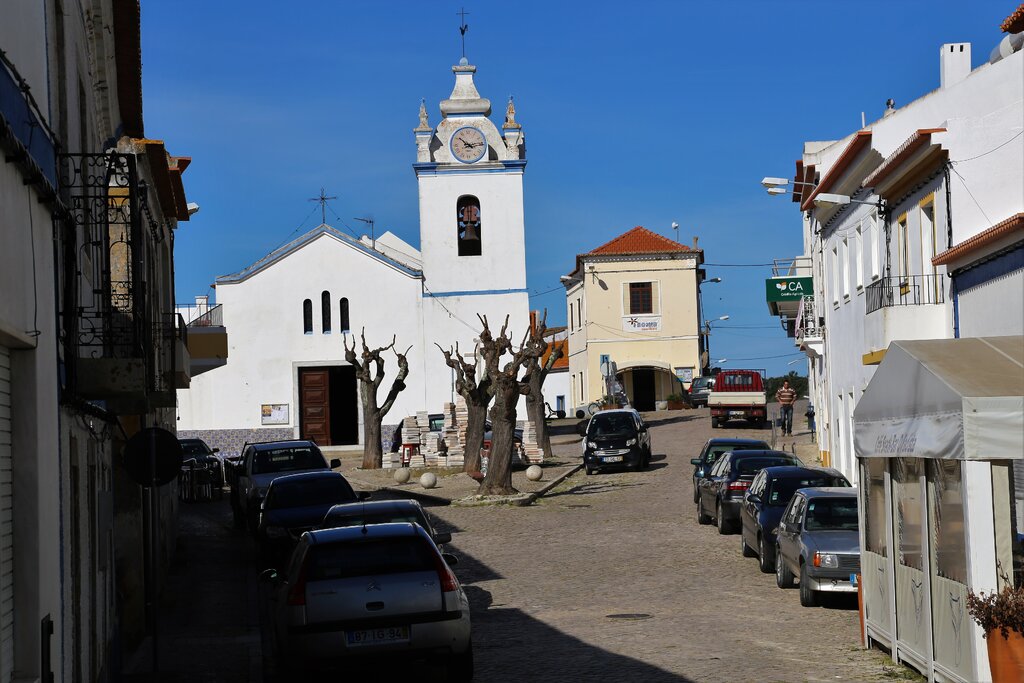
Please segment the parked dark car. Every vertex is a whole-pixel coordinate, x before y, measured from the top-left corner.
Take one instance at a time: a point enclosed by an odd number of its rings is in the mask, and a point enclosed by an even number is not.
[[[331,507],[316,528],[321,529],[389,523],[408,522],[417,524],[424,528],[438,546],[451,541],[451,534],[447,532],[437,532],[432,524],[429,516],[417,500],[379,500],[359,503],[340,504]]]
[[[809,487],[849,487],[850,483],[839,471],[831,468],[779,466],[764,468],[755,476],[743,498],[740,511],[741,553],[746,557],[758,556],[761,572],[772,574],[775,570],[775,534],[785,509],[797,490]]]
[[[276,565],[290,553],[301,534],[319,525],[329,510],[337,504],[354,502],[363,497],[355,492],[342,474],[329,470],[319,470],[277,477],[269,485],[261,507],[256,533],[257,544],[265,565]]]
[[[598,412],[591,417],[584,436],[583,443],[584,451],[583,455],[585,471],[589,475],[597,471],[615,468],[627,467],[636,471],[647,467],[651,454],[650,436],[648,428],[637,411],[630,409],[618,409]]]
[[[689,389],[690,403],[693,407],[707,406],[708,397],[713,389],[715,382],[715,378],[708,376],[702,376],[694,379]]]
[[[227,468],[228,482],[231,488],[231,503],[235,525],[240,528],[246,524],[255,532],[258,523],[261,504],[272,481],[282,476],[305,471],[330,470],[341,466],[340,459],[326,460],[316,444],[308,440],[289,440],[247,444],[243,447],[241,461]]]
[[[698,493],[700,480],[707,476],[714,464],[723,453],[740,450],[770,450],[769,444],[761,440],[734,438],[712,438],[707,441],[698,457],[689,460],[694,467],[693,476],[693,497],[694,503],[698,503]]]
[[[698,523],[707,524],[714,518],[720,534],[732,533],[739,521],[739,508],[744,494],[756,474],[766,467],[785,465],[802,465],[801,461],[792,454],[780,451],[764,450],[740,450],[727,453],[720,457],[709,474],[700,483],[698,505]],[[713,515],[704,510],[714,510]]]
[[[797,491],[784,512],[777,534],[776,551],[776,581],[780,588],[791,588],[795,574],[799,579],[801,605],[807,607],[816,606],[819,592],[834,592],[855,593],[857,589],[851,577],[860,572],[859,524],[856,489],[843,488],[808,488]]]
[[[220,448],[211,448],[203,439],[192,438],[179,439],[183,454],[182,469],[187,469],[193,461],[196,469],[200,468],[210,470],[212,475],[212,481],[218,486],[223,486],[226,482],[223,462],[217,454]]]

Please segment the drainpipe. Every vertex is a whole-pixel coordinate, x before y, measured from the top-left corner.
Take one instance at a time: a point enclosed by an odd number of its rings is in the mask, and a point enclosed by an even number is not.
[[[951,249],[953,245],[952,210],[951,197],[951,180],[950,171],[952,166],[952,162],[947,160],[943,168],[944,182],[945,186],[946,208],[947,246],[947,250]],[[956,285],[956,281],[949,273],[947,268],[947,276],[951,282],[950,289],[953,317],[953,334],[954,338],[960,338],[959,327],[959,313],[958,290]]]

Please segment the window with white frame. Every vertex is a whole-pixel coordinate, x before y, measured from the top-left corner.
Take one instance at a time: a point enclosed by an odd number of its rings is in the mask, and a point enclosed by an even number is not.
[[[870,267],[869,277],[872,281],[877,280],[880,276],[880,258],[879,229],[877,217],[877,213],[874,212],[867,218],[869,238],[869,269]]]
[[[844,301],[849,300],[850,296],[850,251],[848,242],[848,238],[844,237],[841,243],[840,255],[842,283],[842,292]]]
[[[909,265],[910,251],[907,215],[903,214],[897,221],[898,273],[901,284],[907,282],[910,274],[910,263]]]
[[[864,285],[863,254],[863,240],[862,225],[858,225],[855,234],[855,266],[854,271],[856,280],[855,284],[857,291],[862,291]]]
[[[569,313],[568,317],[569,327],[570,332],[574,332],[575,328],[574,326],[575,322],[574,317],[574,303],[570,301],[569,306]]]
[[[840,289],[839,284],[839,274],[838,263],[839,259],[838,254],[838,247],[834,247],[831,251],[831,256],[830,267],[832,274],[831,280],[832,298],[833,304],[839,305],[839,293]]]

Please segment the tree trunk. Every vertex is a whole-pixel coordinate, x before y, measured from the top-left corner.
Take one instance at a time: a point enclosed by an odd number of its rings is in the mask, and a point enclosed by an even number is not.
[[[362,464],[362,469],[380,469],[382,465],[381,426],[382,417],[377,406],[375,389],[372,384],[363,383],[361,386],[362,400],[364,412],[364,425],[363,429],[364,453]]]
[[[526,398],[526,402],[528,418],[534,425],[538,445],[544,454],[545,459],[552,456],[550,433],[546,421],[545,403],[542,391],[542,385],[545,374],[537,368],[530,371],[527,378],[530,391]]]
[[[380,469],[382,465],[381,424],[381,419],[379,415],[374,419],[364,419],[364,454],[362,466],[363,469]]]
[[[481,460],[480,453],[483,446],[487,408],[485,404],[467,401],[467,423],[464,470],[466,472],[479,472],[481,467]]]
[[[511,495],[519,492],[512,485],[512,456],[514,445],[514,427],[516,423],[516,407],[520,393],[518,383],[514,380],[494,382],[494,402],[490,412],[492,424],[492,439],[487,472],[477,492],[483,495]]]

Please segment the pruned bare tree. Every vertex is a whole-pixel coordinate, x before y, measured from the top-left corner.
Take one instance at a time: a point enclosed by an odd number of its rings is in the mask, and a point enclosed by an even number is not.
[[[481,463],[480,454],[484,439],[487,407],[491,399],[490,389],[492,384],[483,364],[471,363],[464,358],[457,343],[453,350],[446,350],[434,342],[445,357],[446,364],[454,370],[456,379],[455,384],[456,391],[464,398],[467,408],[467,423],[464,472],[479,472]]]
[[[357,356],[355,339],[350,349],[347,344],[347,339],[344,340],[345,358],[355,369],[356,378],[360,381],[360,393],[363,409],[364,456],[362,465],[363,469],[380,469],[382,464],[381,422],[393,405],[398,395],[406,386],[404,381],[409,371],[407,356],[411,346],[403,354],[394,350],[396,340],[394,336],[391,343],[387,346],[371,349],[366,345],[365,328],[361,331],[362,352]],[[398,372],[383,403],[379,405],[377,393],[378,388],[385,378],[384,361],[381,354],[389,349],[397,356]]]
[[[539,358],[544,350],[531,340],[528,330],[517,350],[513,350],[512,344],[507,335],[508,321],[507,315],[497,339],[492,336],[486,317],[477,315],[483,327],[480,337],[480,355],[491,383],[490,392],[494,400],[490,413],[492,424],[492,438],[488,469],[477,493],[488,495],[506,495],[516,493],[511,480],[511,471],[518,398],[522,395],[529,395],[530,387],[520,379],[519,373],[532,358]],[[502,364],[503,357],[511,353],[511,359]]]
[[[538,443],[546,458],[552,456],[550,434],[546,423],[545,404],[542,389],[543,383],[557,360],[562,357],[562,345],[549,345],[545,339],[546,327],[546,309],[542,318],[536,325],[531,325],[530,342],[541,349],[539,355],[532,356],[527,364],[524,379],[531,391],[526,395],[527,418],[534,424]],[[551,352],[547,358],[541,361],[550,346]]]

